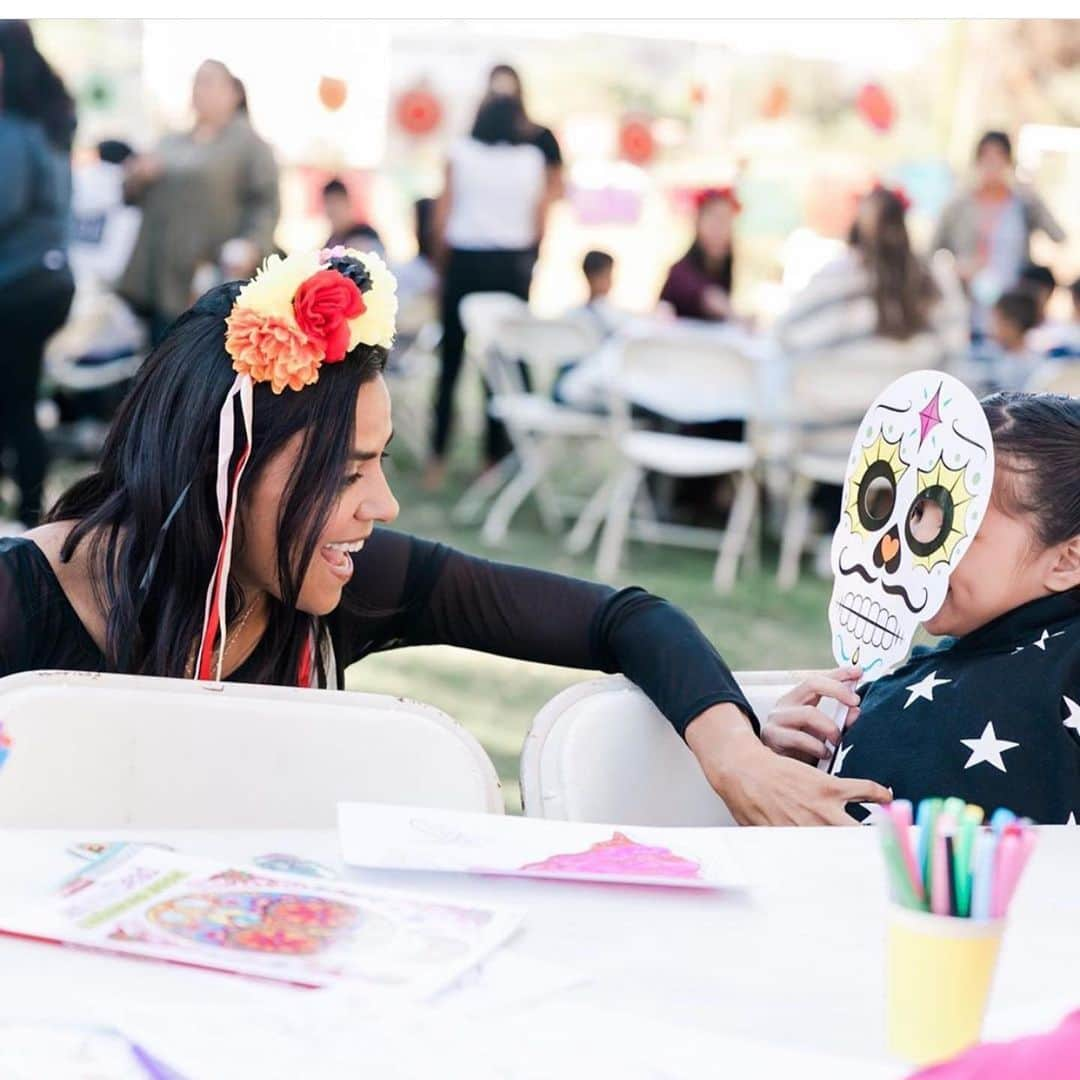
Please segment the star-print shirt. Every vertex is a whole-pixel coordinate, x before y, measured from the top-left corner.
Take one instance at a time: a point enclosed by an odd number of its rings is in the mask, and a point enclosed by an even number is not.
[[[991,811],[1002,806],[1044,824],[1075,823],[1080,817],[1080,595],[1076,591],[1039,599],[1009,612],[961,639],[944,639],[936,648],[916,648],[906,664],[864,689],[861,715],[845,734],[832,767],[833,774],[872,779],[893,789],[895,797],[916,801],[929,796],[957,796]]]

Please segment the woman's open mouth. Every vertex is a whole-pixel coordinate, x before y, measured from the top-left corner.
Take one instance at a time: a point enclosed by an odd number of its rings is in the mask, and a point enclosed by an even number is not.
[[[365,540],[327,543],[320,548],[320,552],[332,573],[343,581],[348,581],[351,577],[354,569],[352,555],[360,551],[364,546]]]

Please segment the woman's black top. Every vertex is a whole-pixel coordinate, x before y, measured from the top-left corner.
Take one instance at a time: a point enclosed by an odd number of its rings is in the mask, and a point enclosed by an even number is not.
[[[681,735],[690,721],[711,705],[728,702],[738,704],[758,730],[757,720],[724,661],[690,618],[677,607],[636,587],[622,590],[533,569],[491,562],[439,544],[380,528],[354,558],[355,569],[340,606],[326,620],[340,674],[345,667],[374,652],[413,645],[445,644],[536,662],[625,674],[649,696]],[[53,669],[106,671],[106,660],[79,619],[43,552],[30,539],[0,538],[0,676],[28,670]],[[258,651],[230,676],[231,681],[244,682]]]
[[[957,796],[991,811],[1002,806],[1045,825],[1080,821],[1080,596],[1075,591],[1039,599],[1007,613],[961,639],[947,639],[934,649],[916,648],[908,662],[864,691],[860,716],[844,735],[832,770],[839,775],[871,779],[892,788],[896,797],[916,801],[931,796]]]

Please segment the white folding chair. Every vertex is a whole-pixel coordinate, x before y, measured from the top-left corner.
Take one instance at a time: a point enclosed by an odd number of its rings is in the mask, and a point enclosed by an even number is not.
[[[504,812],[495,769],[478,741],[440,710],[404,699],[340,691],[212,683],[133,676],[44,671],[0,678],[0,720],[13,741],[2,779],[0,824],[23,827],[122,827],[333,827],[337,801],[365,800],[494,813]]]
[[[442,333],[438,315],[437,298],[432,294],[419,294],[402,306],[398,313],[396,342],[385,371],[385,377],[392,396],[395,436],[402,441],[415,461],[425,462],[429,449],[428,433],[432,390],[438,374],[438,350]]]
[[[660,412],[666,400],[674,405],[700,397],[732,404],[729,416],[749,419],[757,391],[753,361],[732,348],[708,341],[657,337],[628,341],[623,351],[619,372],[611,387],[612,424],[621,462],[609,485],[606,514],[595,565],[595,575],[606,581],[616,576],[627,536],[652,542],[719,550],[713,576],[714,587],[727,592],[734,584],[739,563],[750,539],[758,504],[758,486],[754,472],[756,453],[749,443],[631,429],[630,412],[633,403],[656,402]],[[725,530],[656,522],[652,514],[633,515],[645,475],[651,471],[672,478],[736,476],[736,495]]]
[[[521,761],[521,789],[526,816],[586,822],[649,825],[730,825],[735,823],[724,803],[710,787],[695,757],[669,723],[640,689],[619,675],[584,682],[559,693],[538,712],[526,736]],[[735,675],[757,716],[763,723],[776,701],[796,684],[794,672],[756,672]]]
[[[934,354],[928,354],[929,342],[923,338],[914,344],[876,340],[848,346],[803,358],[792,366],[789,398],[790,421],[795,433],[790,455],[790,477],[788,501],[782,535],[777,582],[782,591],[794,588],[800,576],[802,555],[811,538],[811,495],[816,484],[842,486],[852,443],[866,410],[883,388],[907,372],[933,366]]]
[[[1048,361],[1034,371],[1025,389],[1030,392],[1061,394],[1080,398],[1080,361],[1067,360],[1065,361]]]
[[[459,304],[460,319],[465,330],[465,361],[478,372],[484,383],[490,382],[490,368],[494,361],[494,351],[499,324],[503,319],[528,313],[528,303],[514,294],[501,292],[468,294]],[[485,472],[465,491],[451,512],[452,520],[459,524],[475,524],[481,519],[490,500],[505,484],[517,468],[516,457],[508,454],[492,469]]]
[[[549,394],[559,370],[567,362],[584,358],[600,345],[599,335],[574,318],[546,319],[524,313],[499,320],[489,366],[489,383],[493,391],[488,412],[506,426],[517,468],[490,506],[481,531],[484,542],[495,546],[505,540],[513,516],[531,494],[535,496],[545,529],[554,534],[562,531],[565,509],[581,507],[571,499],[559,497],[550,481],[552,468],[560,458],[578,452],[582,441],[607,441],[608,418],[555,402]],[[522,377],[522,361],[537,389],[530,389]]]

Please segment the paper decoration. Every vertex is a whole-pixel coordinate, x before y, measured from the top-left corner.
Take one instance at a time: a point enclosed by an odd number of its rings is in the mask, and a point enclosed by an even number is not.
[[[339,804],[339,831],[344,861],[350,865],[384,869],[444,871],[595,882],[644,884],[697,888],[717,888],[741,885],[743,877],[731,859],[718,828],[663,828],[590,824],[363,803]]]
[[[876,131],[887,132],[893,125],[895,118],[895,110],[891,97],[878,83],[867,83],[859,91],[856,98],[856,108],[862,118]]]
[[[327,110],[334,112],[342,108],[346,102],[348,91],[347,83],[342,79],[326,76],[322,76],[319,81],[318,92],[320,101]]]
[[[835,584],[828,609],[834,655],[838,663],[862,666],[865,681],[877,680],[906,658],[915,629],[935,615],[945,600],[950,576],[982,523],[991,494],[994,471],[992,438],[983,410],[974,395],[959,380],[938,371],[918,371],[901,377],[879,395],[864,417],[852,449],[844,481],[841,521],[834,535],[831,553]]]
[[[442,118],[442,108],[438,99],[431,91],[423,87],[416,87],[401,93],[394,106],[394,116],[399,127],[407,133],[414,136],[422,136],[430,133],[440,126]]]
[[[443,989],[505,941],[521,921],[516,912],[403,893],[219,863],[134,844],[109,853],[72,876],[52,900],[9,902],[0,907],[0,932],[51,943],[70,943],[108,952],[261,977],[311,987],[340,982],[377,997],[424,997]]]
[[[783,82],[778,81],[771,84],[761,105],[761,114],[765,119],[774,120],[783,117],[790,111],[791,97],[789,89]]]
[[[641,116],[625,119],[620,128],[618,140],[619,150],[622,157],[634,164],[641,166],[649,163],[655,157],[656,147],[649,120]]]

